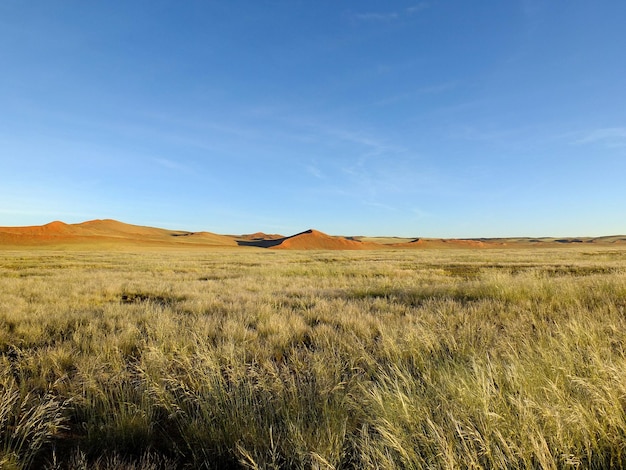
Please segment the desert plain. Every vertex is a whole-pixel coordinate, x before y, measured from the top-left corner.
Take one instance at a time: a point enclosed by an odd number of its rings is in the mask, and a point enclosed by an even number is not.
[[[0,227],[0,469],[37,469],[293,469],[626,468],[626,237],[456,240],[387,237],[331,236],[312,229],[293,235],[225,235],[142,227],[109,220],[98,220],[75,224],[56,222],[38,227]]]

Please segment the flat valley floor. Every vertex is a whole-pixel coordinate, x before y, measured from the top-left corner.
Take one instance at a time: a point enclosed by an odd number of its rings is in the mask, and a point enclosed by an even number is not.
[[[322,251],[274,251],[258,249],[139,249],[108,251],[0,250],[0,468],[95,469],[224,468],[296,469],[617,468],[626,467],[626,247],[577,245],[543,249]]]

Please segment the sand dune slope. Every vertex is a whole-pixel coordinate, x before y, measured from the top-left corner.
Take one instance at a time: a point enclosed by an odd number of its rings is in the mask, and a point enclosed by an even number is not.
[[[240,236],[239,239],[252,241],[259,240],[275,240],[287,238],[283,235],[277,234],[268,234],[261,232],[257,232],[252,234],[245,234]]]
[[[59,221],[55,221],[44,225],[38,226],[10,227],[0,227],[0,243],[14,243],[18,244],[25,243],[27,244],[41,242],[52,242],[62,240],[70,240],[74,239],[80,234],[81,230],[71,225]]]
[[[277,249],[312,250],[357,250],[381,248],[383,246],[373,243],[356,241],[342,237],[336,237],[325,234],[316,230],[311,229],[281,240],[283,242],[271,248]]]
[[[7,246],[40,246],[99,244],[114,244],[182,246],[194,245],[203,246],[236,246],[235,240],[231,237],[205,232],[190,232],[178,231],[128,224],[107,218],[106,220],[94,220],[76,224],[68,224],[58,221],[40,226],[14,227],[0,227],[0,245]]]
[[[58,247],[70,249],[74,247],[142,247],[215,248],[236,246],[284,250],[363,250],[386,249],[445,249],[449,248],[474,249],[509,247],[529,248],[579,246],[590,244],[605,246],[626,245],[626,236],[618,235],[601,237],[563,238],[506,238],[450,239],[382,237],[351,237],[333,236],[311,229],[291,236],[271,235],[259,232],[247,235],[235,236],[204,232],[178,231],[145,226],[133,225],[110,219],[99,219],[75,224],[68,224],[57,220],[41,226],[9,227],[0,227],[0,248],[9,249],[13,247]]]

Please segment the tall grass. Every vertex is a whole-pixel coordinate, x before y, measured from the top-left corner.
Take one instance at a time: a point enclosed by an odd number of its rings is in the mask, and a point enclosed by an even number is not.
[[[50,395],[36,397],[30,394],[23,395],[13,379],[4,368],[0,382],[0,469],[26,468],[32,465],[40,452],[46,448],[55,434],[64,429],[63,404]]]
[[[626,248],[579,247],[553,250],[315,252],[225,251],[164,251],[125,253],[67,252],[0,252],[0,468],[97,469],[215,468],[424,469],[489,468],[626,468]]]

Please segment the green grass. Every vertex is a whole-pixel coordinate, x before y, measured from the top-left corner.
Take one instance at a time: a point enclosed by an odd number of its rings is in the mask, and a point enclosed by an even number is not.
[[[626,248],[576,247],[536,250],[456,250],[347,252],[193,251],[141,251],[130,253],[3,251],[0,259],[0,468],[94,469],[225,468],[294,469],[626,468]]]

